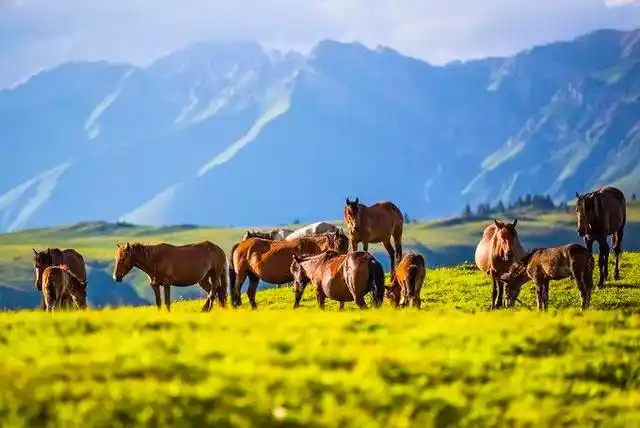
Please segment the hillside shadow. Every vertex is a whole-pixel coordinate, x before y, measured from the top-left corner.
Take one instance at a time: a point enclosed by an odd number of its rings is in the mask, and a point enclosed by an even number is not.
[[[90,266],[88,274],[88,296],[89,304],[94,307],[123,306],[139,306],[149,304],[149,301],[140,297],[132,284],[128,282],[116,283],[107,270],[108,264],[95,263]]]
[[[32,291],[20,290],[4,285],[0,285],[0,310],[32,309],[40,307],[40,293],[33,286]]]

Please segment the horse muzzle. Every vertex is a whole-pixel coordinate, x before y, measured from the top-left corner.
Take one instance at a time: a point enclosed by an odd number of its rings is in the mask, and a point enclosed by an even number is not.
[[[119,283],[121,283],[123,278],[121,276],[113,275],[113,278],[114,282]]]

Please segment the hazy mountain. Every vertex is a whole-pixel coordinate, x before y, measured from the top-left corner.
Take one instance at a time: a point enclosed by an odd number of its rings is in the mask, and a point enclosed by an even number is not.
[[[460,211],[466,203],[514,199],[523,192],[546,193],[559,200],[604,183],[618,184],[627,192],[639,190],[640,140],[640,30],[628,32],[602,30],[574,40],[534,48],[514,56],[433,66],[386,48],[371,50],[361,45],[322,41],[308,56],[265,49],[254,43],[196,43],[140,69],[126,64],[70,63],[38,74],[14,89],[0,92],[0,123],[5,151],[0,161],[0,231],[88,220],[116,220],[152,224],[191,223],[229,225],[257,225],[340,218],[345,197],[359,196],[364,203],[390,198],[413,218],[447,215]]]

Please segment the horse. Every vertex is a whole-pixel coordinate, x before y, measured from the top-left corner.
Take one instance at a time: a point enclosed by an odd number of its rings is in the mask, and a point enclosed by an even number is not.
[[[274,241],[257,238],[250,238],[235,245],[231,251],[229,265],[229,274],[231,287],[231,302],[234,307],[241,306],[241,288],[246,278],[250,278],[247,293],[252,309],[256,309],[255,296],[259,280],[278,285],[292,282],[293,278],[289,268],[294,254],[317,254],[328,249],[332,249],[342,254],[346,253],[348,249],[348,240],[346,235],[336,232],[319,235],[302,237],[295,240]]]
[[[481,239],[478,243],[475,252],[475,263],[480,270],[492,278],[492,298],[491,309],[496,309],[503,306],[504,292],[504,284],[500,279],[500,275],[508,271],[512,263],[520,260],[525,254],[524,250],[520,242],[516,228],[518,220],[517,218],[511,223],[507,223],[499,222],[494,219],[494,223],[485,228]]]
[[[593,277],[594,261],[592,253],[584,246],[576,244],[569,244],[563,246],[551,248],[540,248],[534,249],[523,257],[520,261],[513,264],[507,273],[502,274],[500,278],[507,283],[507,306],[511,307],[518,298],[522,286],[531,279],[535,283],[537,294],[537,306],[539,310],[548,310],[548,290],[550,281],[573,277],[580,292],[582,301],[582,310],[588,309],[590,305],[591,294],[593,287]]]
[[[340,230],[338,227],[333,224],[321,221],[307,225],[297,229],[288,235],[285,239],[288,240],[294,240],[301,237],[305,236],[309,236],[322,234],[330,232],[334,232]]]
[[[604,282],[608,279],[608,264],[610,248],[607,241],[608,235],[613,235],[612,241],[615,258],[614,280],[620,280],[619,260],[622,249],[622,244],[626,219],[626,200],[624,194],[618,188],[606,186],[595,191],[582,195],[576,192],[576,204],[575,211],[577,219],[577,231],[580,237],[584,239],[586,248],[593,252],[593,242],[599,242],[599,258],[598,262],[600,273],[598,284],[598,288],[604,288]]]
[[[113,274],[114,281],[119,283],[135,266],[148,275],[150,285],[154,292],[157,309],[161,309],[160,287],[164,286],[164,298],[167,311],[170,311],[170,286],[186,287],[198,284],[207,294],[207,298],[202,308],[203,312],[211,311],[216,297],[220,306],[226,307],[227,280],[226,275],[226,258],[223,249],[209,240],[195,243],[178,246],[165,243],[150,245],[136,243],[116,244],[116,251]]]
[[[344,309],[344,303],[354,301],[361,310],[368,309],[363,297],[370,291],[372,295],[375,308],[383,303],[384,289],[384,271],[381,265],[370,253],[363,251],[350,252],[342,255],[335,251],[329,250],[317,255],[301,257],[294,254],[290,267],[290,272],[294,279],[294,288],[295,300],[293,308],[298,308],[305,289],[310,282],[316,286],[316,296],[320,308],[324,310],[326,297],[340,302],[340,310]]]
[[[249,230],[246,231],[242,239],[243,240],[253,237],[257,237],[265,239],[276,240],[283,240],[294,231],[291,229],[287,229],[281,228],[279,229],[273,229],[269,231]]]
[[[396,307],[400,306],[403,307],[408,304],[412,307],[421,308],[421,302],[420,293],[424,281],[426,270],[424,257],[420,254],[412,252],[404,256],[391,275],[391,285],[386,288],[386,296],[392,303]]]
[[[357,251],[359,242],[363,242],[363,250],[368,252],[368,244],[382,242],[391,259],[391,272],[395,266],[402,258],[402,237],[404,222],[403,214],[397,206],[391,202],[387,201],[378,202],[370,206],[360,204],[358,198],[351,202],[347,197],[344,209],[343,216],[349,232],[350,244],[350,251]]]
[[[69,266],[65,265],[54,265],[45,268],[41,277],[42,283],[41,289],[46,312],[50,312],[56,309],[63,309],[65,303],[72,302],[79,309],[86,309],[87,305],[87,296],[86,287],[82,280],[75,275]]]
[[[52,248],[48,248],[47,250],[39,251],[32,249],[34,254],[35,286],[38,291],[42,292],[42,276],[45,269],[50,266],[66,265],[69,269],[80,281],[86,289],[87,285],[87,275],[85,263],[83,256],[77,251],[70,248],[66,249]],[[46,310],[44,298],[41,292],[41,309]]]

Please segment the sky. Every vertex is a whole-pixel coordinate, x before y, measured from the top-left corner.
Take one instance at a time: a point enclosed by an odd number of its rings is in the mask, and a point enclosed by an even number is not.
[[[107,60],[144,65],[191,42],[205,40],[253,40],[269,46],[306,52],[320,40],[358,41],[370,47],[384,45],[434,64],[491,56],[510,55],[532,46],[559,40],[567,40],[599,28],[640,29],[640,0],[174,0],[0,0],[0,87],[7,87],[44,68],[49,68],[69,60]]]

